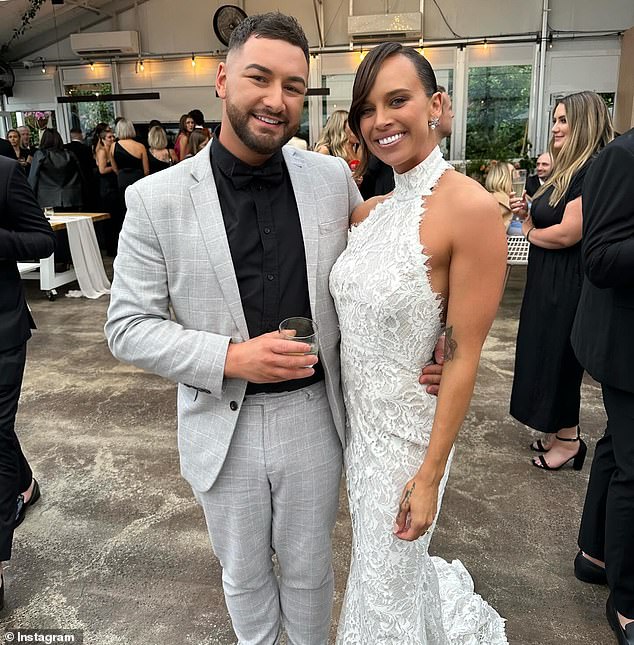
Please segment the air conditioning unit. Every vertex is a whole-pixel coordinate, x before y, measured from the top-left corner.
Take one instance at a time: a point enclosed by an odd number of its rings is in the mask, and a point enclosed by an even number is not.
[[[423,22],[423,14],[419,11],[409,13],[394,13],[374,15],[357,15],[348,17],[348,32],[351,42],[358,43],[370,43],[388,41],[410,41],[422,38]]]
[[[127,55],[134,55],[139,54],[139,36],[137,31],[112,31],[108,32],[84,32],[70,35],[70,41],[71,47],[74,53],[83,58],[106,56]]]

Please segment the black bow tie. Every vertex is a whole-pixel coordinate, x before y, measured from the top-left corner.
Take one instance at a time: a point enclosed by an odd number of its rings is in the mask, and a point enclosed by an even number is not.
[[[268,162],[259,167],[251,167],[241,164],[234,164],[229,175],[235,189],[241,189],[249,186],[252,181],[259,182],[268,185],[278,185],[283,180],[283,173],[282,162],[279,160]]]

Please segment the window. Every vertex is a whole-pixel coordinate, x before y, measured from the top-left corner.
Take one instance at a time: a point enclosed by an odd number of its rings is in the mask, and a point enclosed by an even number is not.
[[[25,126],[29,128],[30,132],[30,142],[31,146],[38,146],[43,130],[49,127],[53,128],[57,128],[56,117],[54,110],[37,110],[35,111],[19,111],[11,113],[11,127],[16,128],[20,126]]]
[[[466,145],[466,159],[507,159],[521,156],[526,148],[529,111],[532,65],[509,65],[507,66],[475,67],[469,68]]]
[[[355,74],[340,74],[336,75],[322,76],[322,87],[330,89],[330,94],[323,97],[322,110],[322,121],[321,126],[324,126],[329,116],[336,110],[342,109],[349,111],[352,98],[352,90]]]
[[[98,123],[103,122],[111,124],[115,121],[114,104],[111,102],[100,102],[82,102],[69,104],[70,108],[70,128],[80,128],[84,133],[92,131]],[[112,87],[110,83],[101,83],[79,84],[65,85],[65,92],[67,96],[98,96],[112,93]]]

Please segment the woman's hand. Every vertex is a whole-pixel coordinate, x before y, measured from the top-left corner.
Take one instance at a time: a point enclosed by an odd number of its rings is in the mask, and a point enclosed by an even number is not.
[[[427,484],[415,477],[405,485],[401,498],[395,522],[394,533],[398,538],[407,541],[414,541],[426,532],[432,525],[437,513],[438,485]]]
[[[509,202],[509,207],[511,211],[515,214],[519,215],[522,219],[529,215],[528,209],[528,205],[526,197],[526,192],[525,190],[520,198],[513,192],[510,193]]]

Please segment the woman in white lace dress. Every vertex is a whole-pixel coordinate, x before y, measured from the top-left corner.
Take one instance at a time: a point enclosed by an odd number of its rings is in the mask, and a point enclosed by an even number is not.
[[[338,633],[338,644],[348,645],[498,645],[506,643],[503,620],[473,589],[473,583],[463,564],[429,556],[428,547],[448,473],[454,443],[472,395],[482,345],[493,320],[501,294],[506,256],[506,244],[495,200],[474,181],[452,170],[437,148],[433,130],[441,113],[441,98],[430,64],[414,50],[391,42],[373,49],[360,65],[354,85],[349,124],[364,146],[365,160],[370,152],[395,169],[396,188],[390,196],[369,201],[354,211],[347,249],[333,268],[329,282],[340,320],[342,377],[348,417],[348,444],[345,456],[353,535],[352,563]],[[446,361],[437,402],[419,386],[418,375],[426,358],[430,358],[443,326],[446,330]]]

